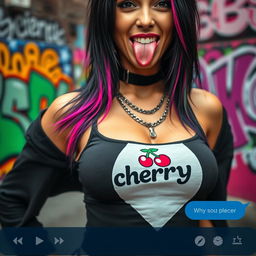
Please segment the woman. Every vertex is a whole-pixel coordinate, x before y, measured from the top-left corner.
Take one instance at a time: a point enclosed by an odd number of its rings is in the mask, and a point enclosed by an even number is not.
[[[3,226],[41,226],[36,217],[47,197],[66,191],[81,190],[85,192],[88,226],[150,226],[160,228],[166,226],[225,226],[225,221],[195,221],[186,217],[184,209],[187,202],[194,200],[225,200],[226,194],[225,189],[232,157],[232,137],[225,113],[219,100],[212,94],[200,89],[192,89],[192,83],[198,75],[197,38],[198,17],[195,0],[91,0],[88,33],[88,46],[90,73],[86,86],[75,92],[58,97],[47,110],[42,112],[38,119],[32,123],[27,133],[27,143],[13,169],[7,176],[0,189],[0,220]],[[72,172],[68,169],[72,162]]]

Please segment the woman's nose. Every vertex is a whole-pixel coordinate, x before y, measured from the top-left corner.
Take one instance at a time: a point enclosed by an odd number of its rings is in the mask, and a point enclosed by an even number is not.
[[[140,27],[150,28],[150,27],[154,26],[155,22],[153,16],[152,18],[152,14],[150,8],[146,7],[142,8],[141,9],[141,10],[138,15],[138,17],[136,23],[137,26]]]

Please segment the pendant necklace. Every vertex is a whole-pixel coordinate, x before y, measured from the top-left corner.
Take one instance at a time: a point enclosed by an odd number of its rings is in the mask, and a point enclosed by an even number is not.
[[[169,110],[170,99],[168,98],[166,102],[166,106],[164,111],[161,117],[155,122],[147,122],[137,116],[132,112],[130,110],[125,104],[130,105],[126,103],[124,99],[125,97],[118,93],[117,96],[116,96],[119,103],[124,110],[133,120],[146,127],[149,129],[149,134],[152,139],[154,139],[158,136],[157,135],[154,128],[162,123],[166,118],[168,114]],[[131,103],[136,109],[132,108],[136,111],[142,113],[146,111],[147,112],[153,111],[157,108],[159,109],[157,109],[154,113],[161,108],[157,106],[164,104],[160,100],[160,102],[154,109],[150,110],[144,110],[138,107]],[[164,98],[163,101],[164,103]]]
[[[162,97],[158,105],[154,108],[150,110],[145,110],[137,106],[132,103],[123,95],[119,92],[118,92],[117,96],[127,105],[132,109],[137,112],[144,114],[151,115],[149,114],[153,114],[159,110],[162,106],[164,102],[165,97],[165,93]]]

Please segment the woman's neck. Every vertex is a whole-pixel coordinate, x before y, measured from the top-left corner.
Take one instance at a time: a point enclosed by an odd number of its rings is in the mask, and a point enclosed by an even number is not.
[[[133,65],[132,65],[127,61],[123,59],[121,59],[121,62],[120,62],[123,68],[123,69],[128,70],[133,73],[140,75],[148,76],[153,75],[157,73],[161,70],[161,66],[160,63],[158,63],[155,65],[149,68],[147,67],[141,68],[143,67],[137,67]]]
[[[152,95],[156,94],[160,94],[161,95],[164,93],[165,89],[165,85],[163,81],[163,80],[160,81],[154,84],[144,87],[131,84],[128,84],[122,81],[121,80],[119,84],[120,86],[119,91],[124,95],[132,95],[136,97],[137,98],[145,99],[145,98],[149,99]]]

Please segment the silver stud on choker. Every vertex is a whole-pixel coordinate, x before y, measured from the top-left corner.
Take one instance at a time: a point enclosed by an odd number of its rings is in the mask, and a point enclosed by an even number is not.
[[[169,110],[170,99],[168,98],[166,102],[166,106],[164,111],[161,117],[155,122],[147,122],[137,116],[132,112],[129,109],[125,104],[124,100],[123,99],[120,94],[119,92],[116,97],[119,103],[124,110],[133,120],[146,127],[149,129],[149,134],[152,139],[154,139],[158,136],[157,135],[154,128],[162,123],[166,118],[168,114]],[[140,108],[136,106],[133,104],[137,109],[140,109]],[[145,110],[142,109],[144,112]],[[158,106],[160,104],[159,102]]]

